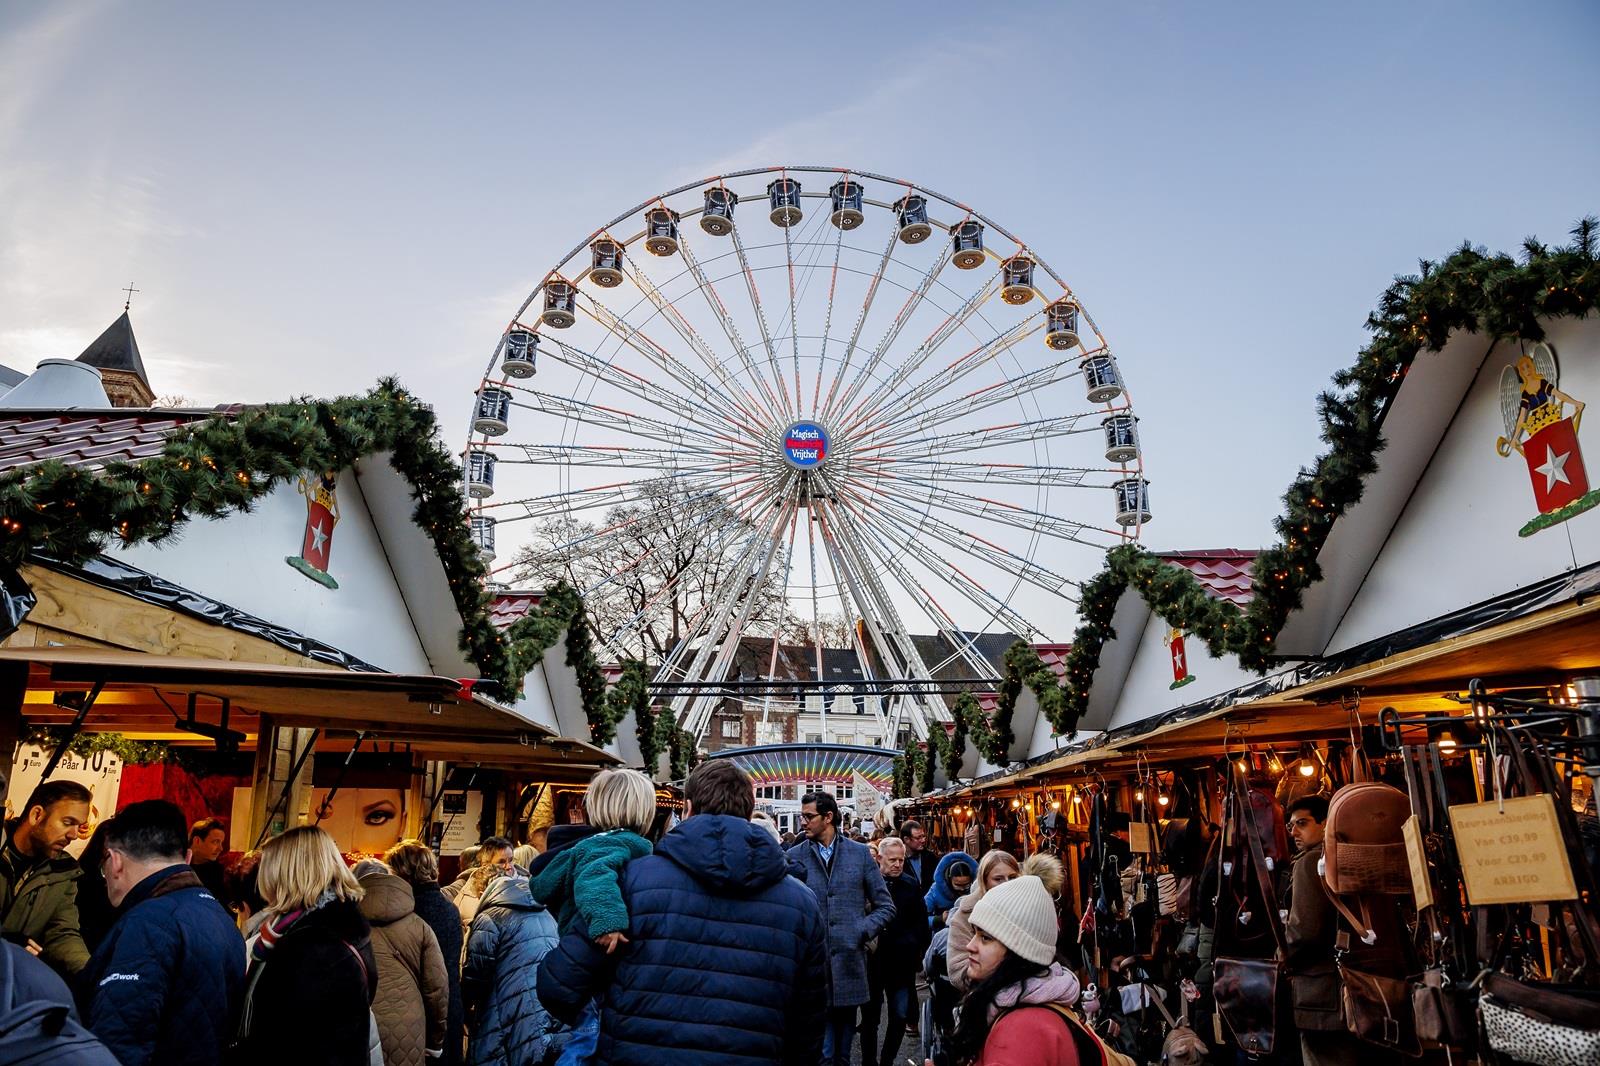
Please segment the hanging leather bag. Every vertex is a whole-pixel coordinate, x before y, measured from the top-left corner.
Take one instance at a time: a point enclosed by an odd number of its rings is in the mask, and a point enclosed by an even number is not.
[[[1271,1056],[1276,1048],[1276,1026],[1279,994],[1284,982],[1282,958],[1285,950],[1284,935],[1264,851],[1251,817],[1239,819],[1239,829],[1246,838],[1251,862],[1265,904],[1263,908],[1276,946],[1274,958],[1250,958],[1218,957],[1213,964],[1213,996],[1219,1013],[1240,1048],[1252,1056]]]
[[[1491,973],[1483,979],[1479,1007],[1489,1047],[1516,1060],[1541,1066],[1591,1066],[1600,1060],[1600,989],[1522,983],[1503,974]]]
[[[1325,822],[1323,879],[1334,894],[1344,896],[1368,893],[1403,896],[1413,894],[1402,829],[1412,812],[1408,796],[1395,787],[1374,781],[1348,784],[1336,791],[1330,802]]]
[[[1421,1054],[1411,999],[1411,985],[1408,979],[1354,970],[1341,963],[1339,967],[1341,982],[1341,1003],[1347,1029],[1359,1039],[1398,1054],[1414,1057]]]

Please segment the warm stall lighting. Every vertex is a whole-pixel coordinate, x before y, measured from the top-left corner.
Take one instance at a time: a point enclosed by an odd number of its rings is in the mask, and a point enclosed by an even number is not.
[[[1059,811],[1061,808],[1061,801],[1058,799],[1051,801],[1051,809],[1054,811]]]
[[[1012,809],[1018,809],[1021,805],[1020,800],[1013,798],[1011,801],[1011,805]]]
[[[1168,806],[1170,802],[1170,797],[1164,791],[1157,796],[1157,804],[1162,807]]]
[[[1439,735],[1437,742],[1438,746],[1441,751],[1452,751],[1457,747],[1458,741],[1449,729],[1444,729]]]
[[[1145,794],[1142,788],[1135,791],[1134,798],[1136,802],[1143,802],[1145,798]]]

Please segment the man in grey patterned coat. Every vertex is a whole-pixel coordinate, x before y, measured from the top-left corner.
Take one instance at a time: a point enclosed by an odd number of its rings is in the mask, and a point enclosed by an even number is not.
[[[820,903],[828,933],[828,1010],[823,1049],[823,1063],[849,1066],[857,1009],[869,1000],[866,945],[882,931],[894,915],[894,906],[878,866],[867,846],[849,839],[839,831],[839,810],[832,794],[814,791],[803,796],[801,815],[805,838],[788,851],[791,873],[810,887]]]

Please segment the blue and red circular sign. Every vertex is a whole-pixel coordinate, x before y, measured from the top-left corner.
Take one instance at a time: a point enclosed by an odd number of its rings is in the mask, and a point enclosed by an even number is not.
[[[807,471],[820,468],[826,460],[829,449],[829,440],[827,432],[819,423],[811,421],[798,421],[789,425],[784,434],[782,453],[785,461],[798,470]]]

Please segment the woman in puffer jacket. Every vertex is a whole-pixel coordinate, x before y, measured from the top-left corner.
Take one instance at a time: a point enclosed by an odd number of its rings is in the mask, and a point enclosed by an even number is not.
[[[469,1035],[468,1066],[535,1066],[556,1060],[571,1033],[545,1011],[537,995],[537,974],[541,960],[560,941],[556,922],[545,907],[532,898],[526,876],[495,878],[484,891],[468,936],[462,983],[462,995]]]
[[[378,970],[378,987],[372,1007],[381,1039],[385,1066],[425,1066],[429,1058],[442,1058],[448,1007],[448,986],[444,959],[435,934],[415,912],[412,887],[379,861],[368,859],[357,864],[354,871],[365,893],[359,907],[371,926],[373,950]]]

